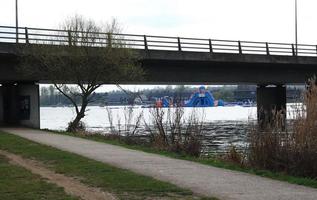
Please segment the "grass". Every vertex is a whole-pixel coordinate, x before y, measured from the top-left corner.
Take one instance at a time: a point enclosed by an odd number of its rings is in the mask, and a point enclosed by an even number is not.
[[[313,179],[309,178],[292,176],[284,173],[276,172],[272,172],[272,171],[253,168],[247,167],[243,167],[237,164],[226,162],[220,160],[215,158],[215,156],[205,157],[200,158],[192,157],[187,155],[183,155],[171,152],[158,150],[147,146],[139,145],[129,145],[114,139],[108,139],[102,135],[96,134],[86,135],[73,133],[61,132],[56,133],[72,136],[79,137],[92,140],[109,144],[116,145],[130,149],[142,151],[144,152],[157,154],[173,158],[178,159],[186,160],[196,162],[202,164],[220,168],[243,172],[252,174],[277,180],[283,181],[291,183],[310,187],[317,188],[317,179]]]
[[[74,200],[78,198],[67,195],[62,188],[50,183],[47,183],[44,179],[37,175],[32,174],[31,172],[21,167],[10,164],[8,160],[4,157],[0,155],[0,200],[32,200],[36,199],[57,200]]]
[[[58,173],[64,174],[68,176],[78,177],[82,182],[93,187],[97,187],[114,194],[121,199],[153,199],[157,198],[172,199],[215,199],[213,198],[196,197],[190,190],[183,189],[169,183],[156,180],[150,177],[139,175],[130,171],[118,168],[96,161],[74,154],[56,149],[48,146],[39,144],[17,136],[6,133],[0,133],[0,149],[29,158],[35,159],[47,164],[50,168]]]

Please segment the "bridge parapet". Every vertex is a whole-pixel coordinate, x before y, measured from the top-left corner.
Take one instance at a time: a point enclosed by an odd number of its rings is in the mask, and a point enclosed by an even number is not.
[[[147,50],[159,50],[188,52],[207,52],[213,54],[221,53],[234,54],[242,54],[263,55],[272,56],[277,55],[284,56],[317,57],[317,45],[301,44],[296,45],[289,43],[256,42],[250,41],[221,40],[217,39],[209,39],[181,37],[160,36],[148,35],[107,33],[103,32],[98,32],[93,35],[95,41],[93,46],[100,47],[112,46],[118,44],[123,45],[129,48]],[[16,36],[16,27],[10,26],[0,26],[0,42],[7,43],[45,44],[56,45],[76,45],[76,41],[71,40],[77,32],[62,30],[38,28],[18,27],[18,33]],[[79,35],[78,40],[81,39]]]

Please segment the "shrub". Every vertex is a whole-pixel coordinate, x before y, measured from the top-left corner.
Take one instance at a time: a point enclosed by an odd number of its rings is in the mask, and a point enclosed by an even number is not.
[[[155,108],[151,110],[151,115],[153,123],[153,126],[146,124],[147,129],[150,133],[151,142],[152,146],[161,150],[166,150],[178,153],[182,153],[187,155],[199,157],[202,149],[203,129],[203,120],[199,120],[198,114],[195,109],[192,112],[188,118],[184,118],[184,107],[176,107],[167,109],[161,108]]]
[[[254,128],[250,133],[249,137],[250,141],[249,145],[248,162],[253,166],[274,171],[281,171],[293,175],[313,178],[317,178],[317,88],[315,80],[310,80],[307,89],[304,94],[303,103],[296,108],[293,112],[294,120],[292,120],[288,129],[284,130],[282,123],[283,120],[281,112],[276,112],[274,119],[267,125],[265,129]]]
[[[134,113],[133,108],[133,106],[128,106],[124,107],[123,123],[121,125],[121,119],[122,118],[118,117],[118,121],[116,125],[114,125],[113,119],[113,115],[111,109],[108,107],[106,107],[107,115],[110,127],[110,133],[109,133],[105,136],[110,139],[118,139],[128,144],[136,144],[140,142],[135,139],[135,137],[139,132],[139,130],[143,116],[143,112],[142,112],[138,114]]]
[[[245,154],[237,150],[237,148],[233,145],[231,145],[226,153],[225,153],[219,157],[217,158],[223,161],[240,165],[242,167],[246,165],[246,158]]]
[[[67,132],[76,133],[82,133],[86,131],[86,126],[84,122],[80,121],[78,123],[74,124],[72,120],[71,122],[69,122],[66,130]]]

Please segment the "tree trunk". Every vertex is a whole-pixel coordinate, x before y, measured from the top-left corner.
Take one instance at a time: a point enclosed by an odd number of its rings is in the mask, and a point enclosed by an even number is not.
[[[67,130],[67,132],[74,132],[83,131],[85,130],[85,126],[84,125],[81,121],[81,119],[85,117],[85,112],[88,105],[88,102],[87,97],[84,96],[82,99],[82,103],[80,111],[77,114],[74,120],[69,123]]]

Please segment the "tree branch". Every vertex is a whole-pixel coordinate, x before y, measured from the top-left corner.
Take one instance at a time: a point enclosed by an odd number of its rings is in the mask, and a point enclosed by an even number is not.
[[[55,88],[61,93],[68,99],[69,99],[74,106],[76,111],[76,115],[77,114],[79,113],[79,109],[74,99],[71,97],[65,92],[60,88],[62,87],[59,87],[55,82],[54,84]]]

